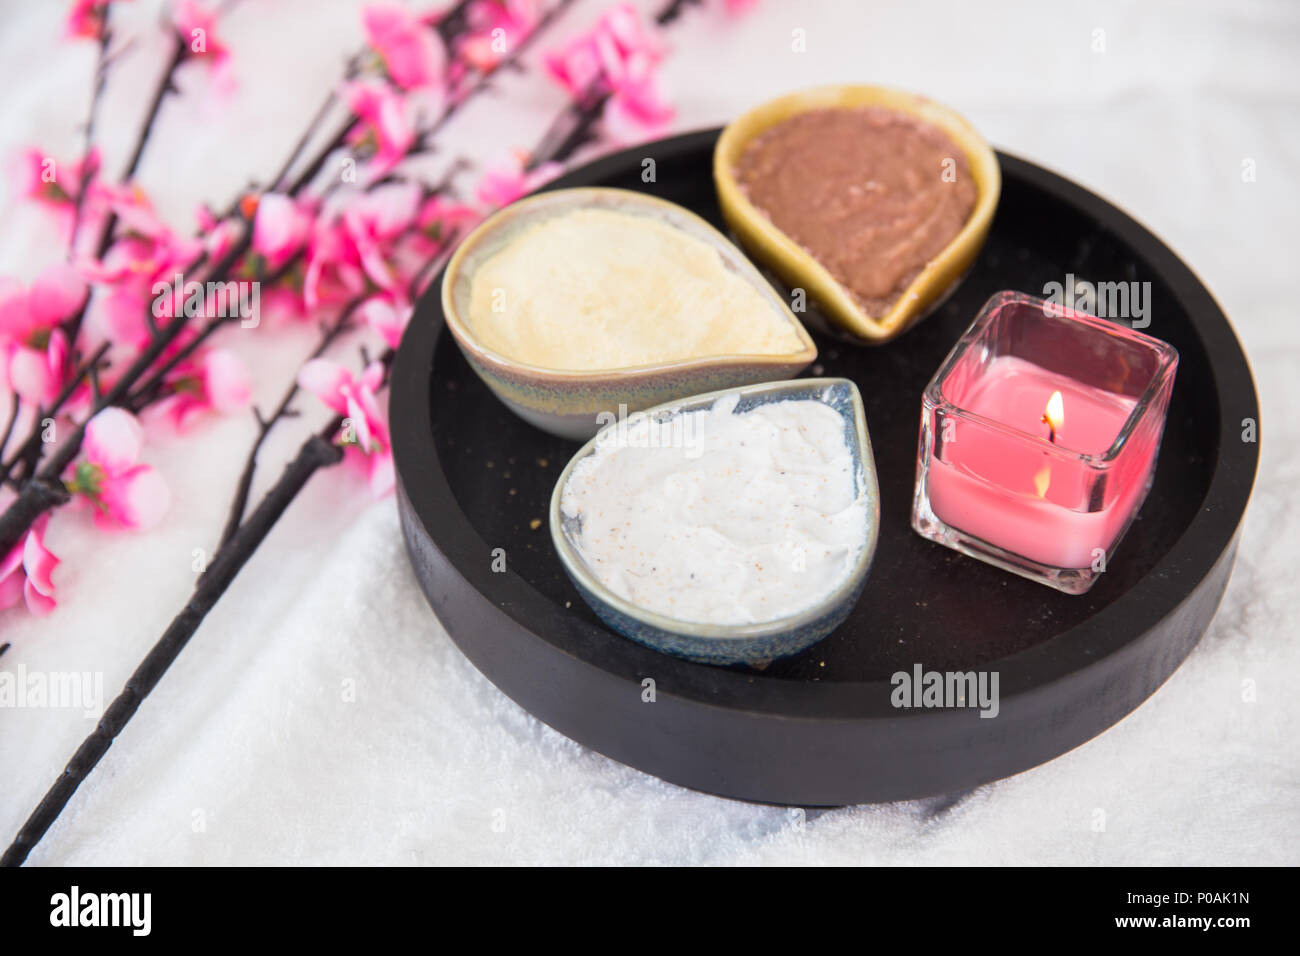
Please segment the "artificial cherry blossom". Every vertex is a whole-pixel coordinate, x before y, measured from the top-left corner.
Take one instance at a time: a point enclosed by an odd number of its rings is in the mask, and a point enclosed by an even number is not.
[[[120,527],[142,530],[155,526],[170,506],[170,491],[155,468],[137,463],[143,443],[143,430],[134,416],[121,408],[108,407],[96,414],[86,425],[83,444],[83,459],[71,466],[65,482],[70,491],[94,505],[96,523],[103,527]]]
[[[362,19],[368,42],[383,61],[386,72],[396,85],[406,90],[425,89],[439,86],[445,81],[447,53],[437,32],[404,7],[387,3],[368,5],[362,9]]]
[[[29,290],[13,279],[0,278],[0,382],[5,382],[21,398],[38,405],[47,404],[60,391],[70,349],[67,337],[59,325],[80,309],[86,299],[87,286],[75,269],[62,263],[50,266],[41,273]]]
[[[357,379],[347,368],[330,359],[320,358],[307,362],[299,372],[298,382],[301,387],[313,393],[328,407],[343,417],[344,421],[338,440],[344,449],[345,457],[365,470],[372,495],[380,497],[392,490],[394,483],[393,460],[386,413],[376,396],[385,376],[383,366],[378,362],[371,362]]]
[[[14,606],[23,600],[29,612],[38,616],[45,616],[55,609],[56,603],[52,573],[61,561],[44,545],[44,537],[49,518],[48,514],[37,519],[20,543],[16,544],[0,562],[0,611]],[[0,494],[0,510],[7,509],[16,496],[12,490],[4,489]]]
[[[350,134],[349,141],[354,145],[364,145],[374,149],[369,168],[374,176],[382,176],[408,154],[416,139],[405,99],[386,84],[364,81],[357,81],[344,86],[343,98],[349,109],[358,117],[359,121]]]
[[[226,414],[248,407],[251,395],[251,381],[246,365],[233,351],[221,347],[205,351],[178,364],[163,380],[170,393],[149,408],[147,415],[149,421],[168,419],[179,432],[188,429],[199,416],[208,411]]]

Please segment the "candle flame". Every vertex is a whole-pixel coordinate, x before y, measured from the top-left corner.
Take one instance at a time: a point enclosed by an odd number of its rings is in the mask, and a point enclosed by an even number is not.
[[[1038,497],[1043,498],[1051,484],[1051,471],[1049,466],[1044,465],[1034,477],[1035,490]]]
[[[1063,423],[1064,417],[1063,399],[1060,391],[1054,391],[1047,404],[1043,419],[1054,432],[1060,429]]]

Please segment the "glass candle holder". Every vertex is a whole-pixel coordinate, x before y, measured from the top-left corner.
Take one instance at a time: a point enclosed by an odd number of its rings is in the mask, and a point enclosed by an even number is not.
[[[1071,594],[1085,593],[1102,573],[1150,489],[1178,360],[1177,351],[1166,343],[1126,327],[1021,293],[1003,292],[991,297],[945,360],[924,392],[912,519],[913,528],[924,537],[991,564]]]

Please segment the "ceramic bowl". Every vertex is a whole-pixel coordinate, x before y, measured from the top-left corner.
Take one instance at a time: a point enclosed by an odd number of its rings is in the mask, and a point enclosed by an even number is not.
[[[800,613],[763,623],[732,626],[681,621],[641,608],[611,591],[588,568],[575,543],[581,519],[564,516],[561,507],[562,494],[577,462],[594,452],[594,438],[573,457],[559,477],[550,502],[549,522],[552,541],[563,567],[583,599],[606,625],[616,632],[656,650],[698,662],[723,665],[742,663],[760,667],[775,659],[797,653],[822,640],[845,620],[859,597],[875,553],[879,524],[879,496],[877,476],[860,395],[856,386],[848,379],[804,379],[761,384],[722,390],[649,409],[644,413],[665,421],[678,414],[704,408],[723,396],[738,395],[737,414],[768,403],[805,399],[821,401],[842,415],[847,443],[856,460],[855,484],[867,503],[867,531],[851,572],[831,594]]]
[[[619,414],[641,410],[690,395],[747,383],[789,378],[806,368],[817,356],[815,344],[782,299],[741,252],[702,218],[673,203],[627,190],[591,187],[549,191],[511,204],[481,223],[461,244],[447,265],[442,287],[442,302],[447,326],[474,371],[509,408],[532,425],[562,437],[584,440]],[[802,348],[787,355],[718,355],[651,365],[592,371],[555,370],[521,363],[489,349],[477,342],[467,319],[471,280],[476,266],[503,246],[520,228],[573,209],[594,207],[654,218],[704,241],[718,250],[725,263],[760,293],[769,306],[794,328]]]
[[[946,107],[915,94],[876,86],[832,86],[791,94],[766,103],[740,116],[725,128],[715,147],[713,172],[720,205],[729,228],[750,253],[789,286],[806,289],[838,331],[861,343],[879,344],[892,339],[935,309],[966,274],[987,236],[1000,193],[1001,173],[995,152],[966,120]],[[977,189],[976,204],[964,227],[940,254],[930,261],[885,315],[869,316],[820,262],[782,231],[749,201],[734,174],[745,147],[754,137],[797,114],[811,110],[876,106],[906,113],[943,130],[964,153]]]

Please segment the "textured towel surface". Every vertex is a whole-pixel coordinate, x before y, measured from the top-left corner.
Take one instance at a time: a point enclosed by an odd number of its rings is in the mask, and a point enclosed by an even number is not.
[[[392,500],[369,505],[354,476],[340,470],[314,478],[32,856],[36,863],[1300,863],[1300,643],[1295,640],[1300,533],[1294,497],[1300,471],[1300,328],[1294,312],[1295,210],[1299,207],[1300,7],[1290,2],[1094,4],[1074,12],[1037,2],[948,6],[761,2],[743,21],[690,9],[673,29],[666,77],[682,129],[714,124],[769,96],[821,83],[858,80],[918,89],[963,111],[996,145],[1064,172],[1130,210],[1174,247],[1218,295],[1251,356],[1262,403],[1263,460],[1235,574],[1215,623],[1191,658],[1149,702],[1106,734],[1048,765],[969,794],[915,803],[811,813],[744,805],[680,790],[587,751],[530,718],[469,666],[430,614],[404,557]],[[101,672],[110,698],[190,593],[194,549],[212,548],[253,430],[251,416],[212,422],[199,439],[152,443],[146,455],[166,470],[176,499],[166,524],[148,535],[95,535],[84,513],[51,525],[61,603],[56,616],[36,622],[15,611],[0,617],[5,669]],[[227,31],[242,84],[227,107],[203,99],[192,76],[182,84],[194,96],[168,104],[139,175],[179,229],[201,198],[222,206],[253,176],[274,170],[360,35],[355,2],[280,1],[239,5]],[[62,5],[7,2],[0,37],[0,150],[35,142],[59,157],[76,155],[92,48],[54,47]],[[78,710],[0,709],[0,842],[12,835],[94,723]],[[511,77],[449,125],[431,174],[458,154],[479,162],[536,141],[563,97],[534,67]],[[158,61],[131,56],[113,80],[102,125],[108,168],[121,168]],[[40,214],[1,198],[0,271],[28,277],[63,253]],[[305,329],[274,340],[235,330],[226,339],[253,363],[263,404],[277,396],[313,339]],[[287,426],[265,450],[262,488],[313,421]],[[555,39],[589,24],[603,5],[585,0],[559,22]],[[123,5],[132,23],[146,24],[156,4]],[[805,30],[807,53],[790,52],[795,29]]]

